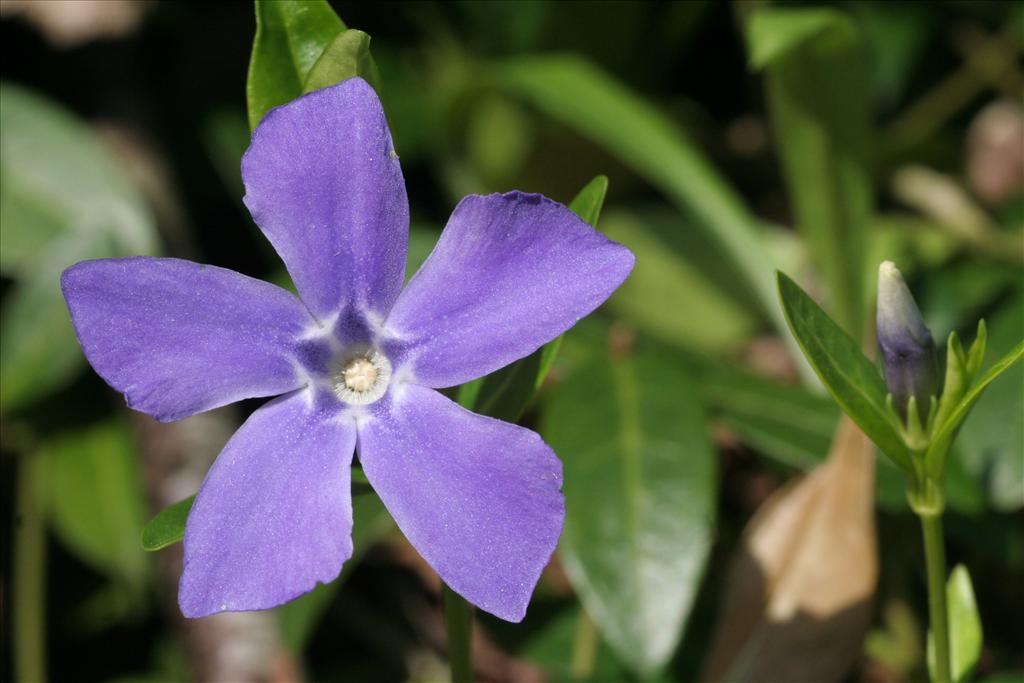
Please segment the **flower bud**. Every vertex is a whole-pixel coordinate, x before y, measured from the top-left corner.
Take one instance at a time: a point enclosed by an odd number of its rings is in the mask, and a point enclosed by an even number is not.
[[[877,338],[882,351],[887,384],[895,405],[901,416],[906,417],[907,401],[914,396],[919,410],[923,410],[922,422],[927,415],[932,396],[938,391],[938,369],[936,349],[932,336],[925,324],[918,308],[900,272],[892,262],[884,261],[879,268],[877,315]]]

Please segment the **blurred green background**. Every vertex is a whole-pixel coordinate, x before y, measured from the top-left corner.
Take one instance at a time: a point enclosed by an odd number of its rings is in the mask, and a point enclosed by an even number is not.
[[[522,422],[539,430],[565,462],[566,531],[523,624],[513,626],[479,613],[475,671],[480,681],[737,679],[767,680],[796,666],[809,680],[924,681],[925,593],[916,523],[903,498],[901,477],[887,462],[852,458],[797,484],[828,456],[840,416],[795,356],[775,296],[773,270],[782,268],[815,295],[853,336],[870,340],[875,267],[893,259],[908,278],[937,341],[954,329],[970,340],[979,316],[988,321],[990,361],[1024,337],[1024,4],[1011,2],[720,3],[694,2],[331,2],[346,26],[367,31],[412,208],[410,273],[427,254],[461,196],[517,188],[568,202],[597,175],[609,180],[598,228],[637,253],[636,272],[604,308],[568,334],[550,376]],[[242,206],[239,160],[248,142],[245,83],[256,20],[251,3],[2,1],[0,119],[0,428],[4,543],[2,680],[24,676],[77,681],[260,680],[444,680],[447,675],[438,579],[401,537],[373,495],[356,497],[356,555],[337,582],[274,612],[184,621],[175,604],[181,545],[146,555],[139,541],[142,526],[158,510],[194,493],[213,458],[256,401],[164,426],[133,412],[85,366],[58,289],[59,272],[80,259],[145,253],[181,256],[284,283],[288,277]],[[969,566],[986,634],[978,680],[1024,681],[1024,367],[995,382],[963,429],[949,474],[949,560]]]

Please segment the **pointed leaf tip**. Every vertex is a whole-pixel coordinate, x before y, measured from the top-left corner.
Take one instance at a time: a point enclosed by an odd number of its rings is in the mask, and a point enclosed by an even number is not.
[[[864,355],[859,346],[826,312],[791,279],[781,271],[777,273],[777,282],[783,309],[788,323],[804,354],[823,383],[840,406],[860,427],[869,438],[900,467],[909,472],[912,468],[909,451],[897,429],[886,401],[888,391],[876,366]]]

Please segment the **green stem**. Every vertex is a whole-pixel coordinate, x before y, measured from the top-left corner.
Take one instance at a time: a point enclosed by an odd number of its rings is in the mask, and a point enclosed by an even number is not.
[[[595,624],[586,611],[581,608],[575,639],[571,667],[572,679],[576,681],[586,681],[592,678],[594,672],[598,647],[598,633]]]
[[[472,683],[473,679],[472,652],[472,629],[473,607],[464,599],[448,586],[442,582],[442,588],[444,611],[447,625],[448,649],[452,683]]]
[[[935,683],[951,683],[948,614],[946,600],[946,565],[941,515],[937,514],[920,514],[925,549],[931,629],[935,658]]]
[[[16,508],[14,523],[14,541],[12,609],[15,680],[41,683],[46,680],[45,637],[45,530],[40,489],[42,477],[40,457],[33,455],[24,455],[19,459]]]

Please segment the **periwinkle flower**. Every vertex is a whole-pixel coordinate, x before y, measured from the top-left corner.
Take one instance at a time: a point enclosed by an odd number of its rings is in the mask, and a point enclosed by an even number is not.
[[[899,413],[906,418],[908,400],[914,396],[921,421],[926,420],[931,400],[938,390],[938,369],[935,343],[900,272],[892,262],[886,261],[879,266],[877,314],[877,338],[882,351],[887,385]]]
[[[409,212],[403,176],[379,100],[365,81],[354,78],[270,111],[256,130],[242,162],[246,206],[289,270],[299,295],[228,270],[170,258],[124,258],[81,262],[65,271],[61,282],[78,337],[91,366],[136,409],[167,422],[250,397],[280,396],[256,410],[225,446],[198,492],[187,523],[179,603],[186,617],[274,607],[335,578],[352,551],[350,469],[354,454],[399,528],[448,585],[479,607],[509,621],[519,621],[561,531],[564,515],[560,461],[537,433],[467,411],[437,391],[490,373],[538,349],[601,304],[629,274],[635,259],[627,249],[605,238],[563,206],[543,197],[516,192],[464,198],[456,207],[434,251],[403,291]]]

